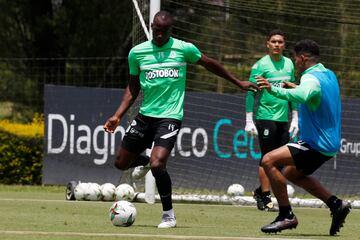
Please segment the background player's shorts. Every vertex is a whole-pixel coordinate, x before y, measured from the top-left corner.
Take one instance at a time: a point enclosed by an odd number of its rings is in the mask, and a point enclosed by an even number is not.
[[[306,175],[309,175],[316,171],[321,165],[333,157],[329,156],[326,156],[314,149],[308,144],[303,141],[299,141],[296,143],[288,143],[287,145],[293,158],[295,163],[296,169]]]
[[[267,153],[288,143],[289,141],[288,122],[283,122],[268,120],[257,120],[256,122],[256,126],[258,133],[259,144],[262,156],[263,156]],[[261,166],[262,158],[261,159],[259,163],[259,166]]]
[[[145,116],[139,113],[135,118],[127,129],[124,138],[123,138],[121,146],[131,152],[140,154],[148,148],[152,148],[152,144],[154,141],[154,146],[161,146],[166,148],[171,151],[176,141],[178,133],[180,130],[181,125],[181,121],[176,119],[162,118],[157,118]]]

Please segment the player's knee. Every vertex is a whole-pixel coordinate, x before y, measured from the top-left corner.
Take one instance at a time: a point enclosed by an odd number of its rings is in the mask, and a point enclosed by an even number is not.
[[[128,164],[126,164],[126,162],[122,160],[122,158],[119,154],[116,158],[115,162],[114,163],[115,167],[120,170],[127,170],[128,168]]]
[[[265,171],[269,170],[272,166],[273,167],[272,159],[270,154],[268,153],[264,155],[261,162],[261,166],[263,167]]]
[[[165,170],[166,166],[166,164],[164,162],[160,161],[152,161],[151,164],[151,171],[154,177],[160,174]]]

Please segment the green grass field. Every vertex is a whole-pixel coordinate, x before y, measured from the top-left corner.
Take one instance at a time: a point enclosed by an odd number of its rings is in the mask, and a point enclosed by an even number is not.
[[[135,223],[130,227],[113,227],[108,218],[108,210],[112,204],[111,202],[64,201],[64,195],[65,187],[29,187],[0,185],[0,240],[31,239],[41,240],[48,239],[78,239],[82,240],[97,239],[201,239],[333,239],[360,239],[360,210],[356,209],[352,211],[348,217],[344,228],[342,228],[339,236],[330,237],[328,233],[331,220],[328,209],[308,208],[295,208],[294,211],[298,218],[299,222],[297,229],[284,231],[277,234],[267,235],[260,232],[260,227],[270,222],[276,217],[276,213],[258,211],[255,207],[243,207],[228,205],[182,204],[174,204],[178,226],[173,229],[156,229],[161,217],[161,204],[157,203],[152,205],[141,203],[135,203],[138,213]]]

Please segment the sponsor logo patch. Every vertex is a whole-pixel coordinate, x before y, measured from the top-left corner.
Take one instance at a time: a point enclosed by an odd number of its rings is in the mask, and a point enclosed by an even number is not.
[[[155,70],[147,71],[145,73],[145,77],[148,81],[149,80],[156,78],[178,78],[179,76],[179,70],[177,69],[163,69],[159,70]]]

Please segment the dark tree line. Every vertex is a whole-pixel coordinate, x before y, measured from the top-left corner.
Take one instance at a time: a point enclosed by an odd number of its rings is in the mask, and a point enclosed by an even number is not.
[[[138,18],[134,13],[132,0],[0,0],[0,89],[2,93],[0,101],[12,101],[30,106],[42,112],[44,83],[99,87],[125,87],[128,80],[127,55],[134,42],[138,40],[132,38],[135,29],[144,36],[140,27],[132,20]],[[336,0],[330,2],[306,0],[302,1],[282,0],[273,1],[241,0],[206,1],[192,0],[161,0],[161,8],[169,11],[175,16],[174,35],[182,39],[193,42],[207,54],[216,58],[246,78],[251,65],[265,50],[264,39],[270,29],[279,28],[287,32],[287,40],[289,45],[304,37],[312,38],[320,43],[326,65],[337,71],[343,84],[348,87],[342,89],[346,95],[359,95],[360,79],[360,17],[356,10],[360,7],[359,1],[355,0],[342,1]],[[193,90],[226,91],[226,87],[220,86],[218,80],[211,76],[207,80],[213,84],[208,87],[201,85],[203,71],[190,66],[188,86]],[[150,1],[142,0],[145,5]],[[240,69],[235,65],[242,65]],[[146,14],[144,19],[148,21]]]

